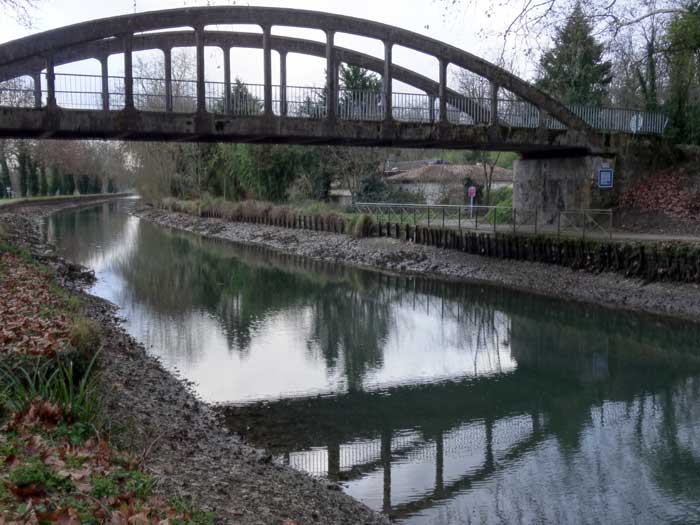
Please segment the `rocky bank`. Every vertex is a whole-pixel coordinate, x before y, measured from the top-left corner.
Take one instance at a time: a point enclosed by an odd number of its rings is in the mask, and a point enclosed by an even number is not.
[[[346,235],[239,222],[226,222],[218,219],[198,217],[137,204],[132,211],[135,215],[163,226],[233,242],[266,246],[277,251],[327,261],[394,272],[400,272],[451,280],[475,282],[507,287],[546,296],[595,304],[606,307],[642,312],[672,317],[696,322],[700,321],[700,285],[657,282],[646,284],[641,280],[625,278],[613,273],[594,274],[546,264],[484,257],[419,245],[388,238],[374,238],[356,239]]]

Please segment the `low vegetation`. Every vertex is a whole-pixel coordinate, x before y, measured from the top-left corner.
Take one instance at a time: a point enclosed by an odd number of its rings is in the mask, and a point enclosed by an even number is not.
[[[145,472],[138,457],[120,452],[110,446],[109,423],[100,405],[100,391],[96,361],[102,346],[99,325],[87,317],[82,302],[64,291],[54,280],[49,270],[34,263],[29,255],[6,244],[0,244],[0,441],[0,523],[122,524],[175,523],[213,523],[211,515],[194,510],[187,502],[166,499],[156,494],[158,479]]]
[[[513,187],[503,187],[497,189],[492,192],[490,206],[494,206],[496,209],[489,211],[485,218],[485,222],[490,223],[494,222],[494,213],[495,215],[495,222],[498,224],[508,224],[513,222]]]
[[[315,229],[340,233],[351,233],[357,237],[370,236],[373,219],[369,216],[346,212],[322,203],[313,203],[301,206],[277,205],[268,202],[252,201],[231,202],[220,198],[207,198],[200,200],[181,200],[170,198],[160,200],[156,205],[161,208],[171,211],[204,217],[212,217],[234,222],[247,222],[300,228]]]

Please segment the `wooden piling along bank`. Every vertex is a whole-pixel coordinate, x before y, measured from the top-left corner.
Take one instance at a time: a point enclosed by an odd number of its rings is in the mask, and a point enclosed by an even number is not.
[[[198,213],[203,217],[209,217],[289,228],[353,235],[357,237],[389,237],[417,244],[458,251],[482,256],[553,264],[596,273],[605,272],[615,272],[628,277],[638,278],[648,281],[669,281],[693,283],[700,283],[700,244],[675,242],[663,243],[640,243],[560,238],[512,233],[478,233],[446,228],[394,223],[376,223],[367,216],[356,217],[352,220],[333,213],[300,213],[291,208],[266,205],[247,206],[238,204],[226,213],[215,207],[202,207]],[[173,211],[191,212],[191,206],[189,210],[179,209]],[[180,207],[170,205],[170,209]]]

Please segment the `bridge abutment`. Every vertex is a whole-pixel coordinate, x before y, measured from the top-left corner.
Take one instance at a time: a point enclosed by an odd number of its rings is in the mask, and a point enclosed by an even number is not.
[[[594,189],[599,166],[611,160],[596,156],[576,156],[574,157],[540,158],[526,158],[515,161],[513,172],[514,185],[513,204],[515,208],[538,212],[545,222],[556,216],[558,210],[588,209],[593,207],[598,198]]]

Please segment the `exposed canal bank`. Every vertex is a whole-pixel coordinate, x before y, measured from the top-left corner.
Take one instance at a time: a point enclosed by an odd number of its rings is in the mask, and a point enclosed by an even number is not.
[[[58,210],[81,206],[80,202],[62,202],[54,206],[24,206],[10,212],[0,209],[0,223],[10,241],[30,251],[32,255],[55,271],[62,285],[80,295],[86,306],[88,315],[101,326],[105,343],[99,358],[99,379],[107,414],[114,425],[114,437],[121,446],[141,457],[146,468],[160,479],[157,493],[191,498],[200,508],[215,511],[218,523],[266,524],[347,523],[385,523],[386,519],[340,491],[335,484],[317,480],[296,470],[272,462],[267,454],[243,444],[223,427],[208,405],[201,401],[187,382],[175,377],[140,343],[125,332],[119,310],[109,301],[81,292],[91,279],[81,266],[55,256],[53,248],[43,240],[41,221]]]
[[[457,281],[491,284],[556,298],[590,303],[606,307],[666,316],[697,322],[700,318],[700,284],[658,282],[646,283],[640,279],[625,278],[617,274],[607,273],[594,274],[563,267],[531,262],[489,258],[414,244],[388,238],[355,239],[347,235],[285,228],[240,222],[229,222],[213,218],[206,218],[154,208],[138,204],[134,212],[138,216],[163,226],[193,233],[210,238],[269,247],[279,252],[349,265]]]

